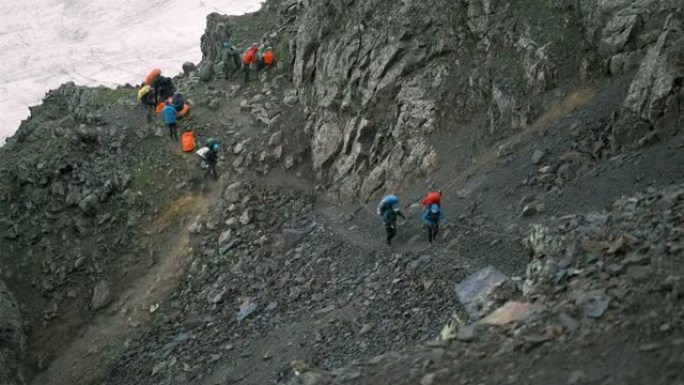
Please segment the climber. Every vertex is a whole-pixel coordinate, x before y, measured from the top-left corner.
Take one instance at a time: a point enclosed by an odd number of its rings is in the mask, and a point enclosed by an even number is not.
[[[245,53],[242,60],[244,73],[245,73],[245,83],[249,81],[249,76],[250,66],[257,63],[257,59],[256,55],[258,50],[258,43],[253,43],[250,47]]]
[[[164,123],[169,127],[169,133],[172,140],[178,140],[177,123],[177,112],[173,105],[167,104],[162,111],[162,115]]]
[[[183,96],[180,92],[174,92],[172,99],[172,103],[171,103],[176,110],[176,111],[180,111],[184,108],[185,102],[185,100]]]
[[[441,197],[442,193],[441,190],[439,191],[433,192],[429,192],[426,196],[422,201],[421,203],[423,207],[427,207],[433,204],[441,205]]]
[[[152,87],[156,90],[157,94],[157,100],[164,100],[170,97],[172,97],[176,89],[171,78],[160,75],[156,77],[152,83]]]
[[[427,231],[428,238],[428,242],[432,243],[436,236],[438,232],[439,228],[439,221],[441,217],[441,212],[440,205],[436,203],[432,203],[427,206],[424,211],[422,217],[423,222]]]
[[[391,241],[396,235],[396,225],[397,215],[405,219],[405,217],[399,208],[394,206],[399,204],[399,200],[397,196],[393,194],[389,194],[381,200],[377,208],[377,214],[382,218],[385,228],[387,234],[386,241],[388,245],[391,245]]]
[[[218,177],[216,169],[216,165],[218,161],[218,157],[219,143],[216,139],[210,139],[204,144],[206,145],[195,153],[201,158],[200,167],[206,170],[206,175],[212,174],[213,178],[217,179]]]
[[[230,44],[227,40],[223,42],[221,53],[221,57],[223,64],[224,77],[228,79],[234,75],[240,68],[240,56],[238,50]]]
[[[275,56],[271,47],[268,47],[263,54],[261,59],[262,67],[264,66],[267,68],[272,68],[275,64]]]
[[[152,115],[154,111],[157,104],[156,93],[154,89],[148,85],[145,85],[139,90],[138,95],[138,100],[141,104],[141,106],[145,109],[146,115],[146,120],[148,123],[152,121]]]

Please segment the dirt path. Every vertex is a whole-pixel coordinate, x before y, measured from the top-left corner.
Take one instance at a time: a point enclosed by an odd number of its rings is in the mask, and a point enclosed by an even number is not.
[[[161,214],[145,225],[142,233],[154,237],[155,257],[158,262],[146,272],[136,281],[131,283],[126,291],[120,294],[117,301],[101,311],[87,328],[51,363],[47,369],[34,378],[33,385],[51,384],[62,385],[96,383],[107,370],[112,363],[116,362],[123,346],[122,342],[134,335],[138,328],[151,322],[159,305],[174,288],[186,271],[190,256],[188,229],[194,218],[205,213],[210,204],[215,198],[215,191],[205,196],[183,195],[172,202]],[[146,253],[137,257],[137,262],[143,265],[150,265],[146,261],[148,257]]]

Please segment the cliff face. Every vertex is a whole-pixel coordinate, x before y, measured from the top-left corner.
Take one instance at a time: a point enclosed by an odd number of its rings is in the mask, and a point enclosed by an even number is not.
[[[282,9],[298,10],[293,24],[294,56],[293,80],[309,104],[307,128],[312,138],[312,161],[320,180],[346,196],[358,194],[364,199],[383,187],[396,187],[439,166],[446,156],[458,158],[463,166],[482,147],[526,129],[547,109],[574,87],[606,77],[629,76],[638,69],[615,125],[607,128],[610,135],[615,127],[617,144],[630,144],[655,128],[671,131],[681,124],[682,41],[681,8],[676,1],[517,1],[470,0],[425,2],[403,1],[303,1],[280,4]],[[466,142],[476,144],[450,154],[438,151],[435,144],[443,133],[459,133]],[[634,132],[635,121],[640,131]]]

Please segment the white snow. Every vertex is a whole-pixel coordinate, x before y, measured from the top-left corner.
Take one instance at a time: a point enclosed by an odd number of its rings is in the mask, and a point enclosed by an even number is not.
[[[151,68],[159,68],[168,75],[175,75],[181,71],[181,64],[186,61],[198,62],[200,58],[200,37],[204,30],[206,15],[214,11],[225,14],[241,14],[258,10],[262,0],[0,0],[0,49],[3,69],[0,73],[0,143],[15,132],[21,121],[29,115],[28,106],[38,104],[48,90],[70,80],[78,84],[111,86],[127,83],[135,84],[140,82]]]

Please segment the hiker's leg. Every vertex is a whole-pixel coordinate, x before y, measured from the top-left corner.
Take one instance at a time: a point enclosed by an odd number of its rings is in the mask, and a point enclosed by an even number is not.
[[[173,138],[173,125],[171,124],[167,124],[169,129],[169,135],[172,140]]]
[[[178,138],[178,130],[177,123],[174,123],[173,125],[173,129],[174,139],[177,140]]]

